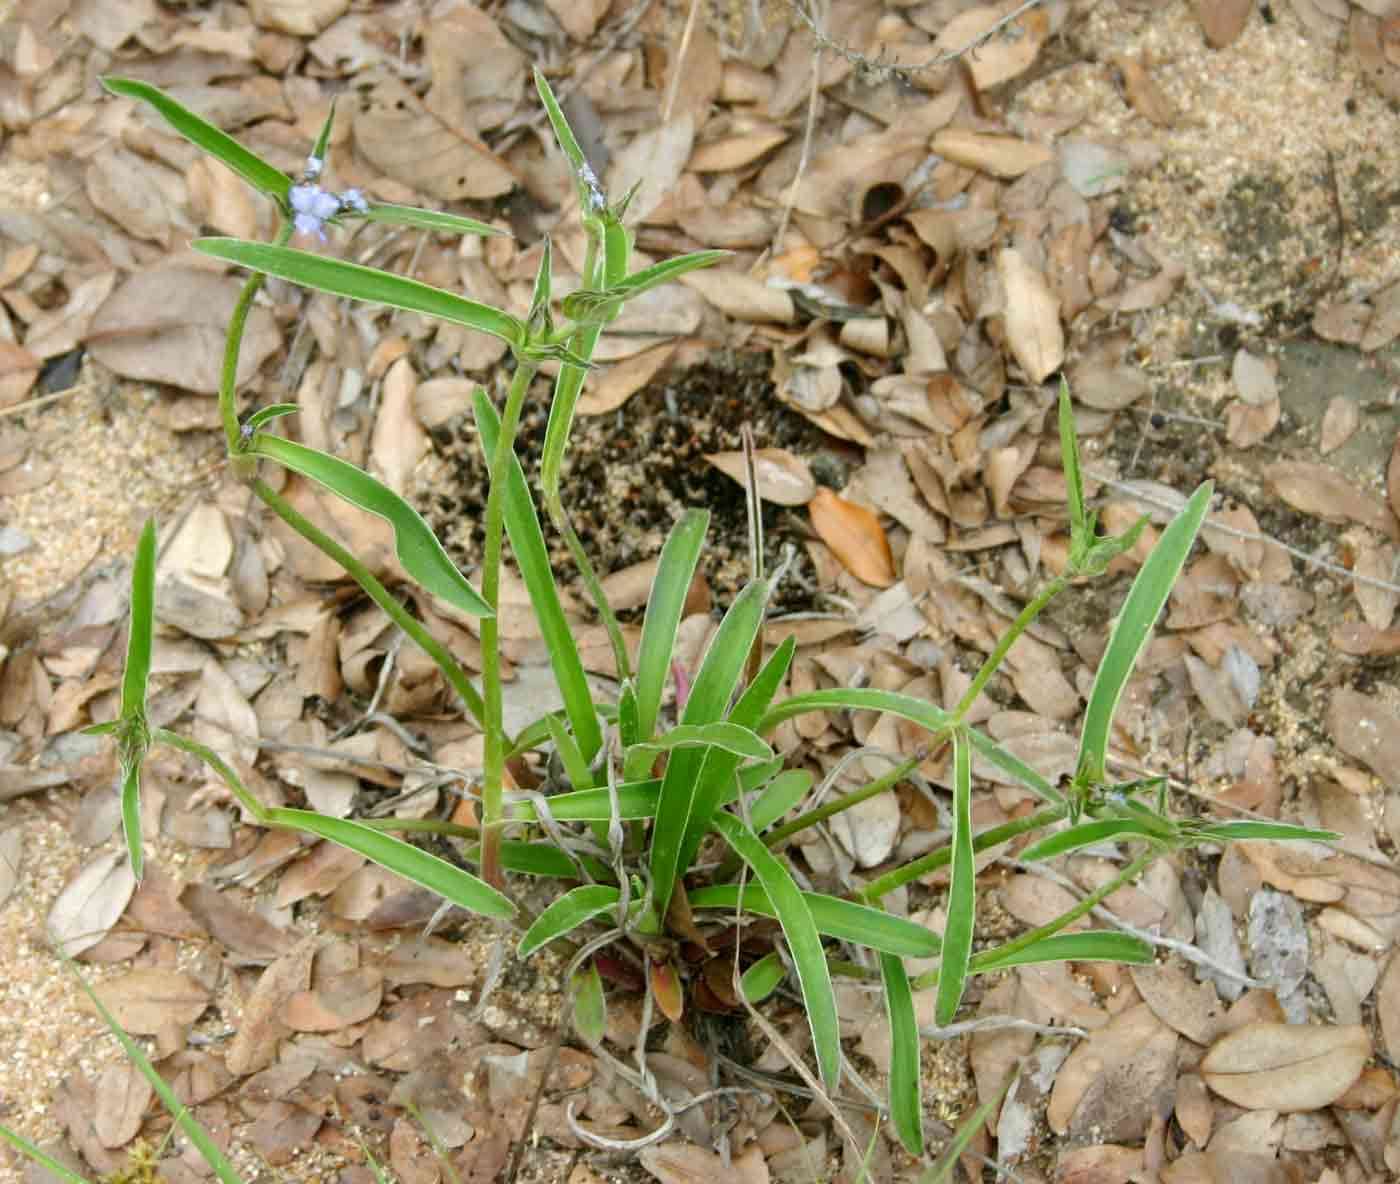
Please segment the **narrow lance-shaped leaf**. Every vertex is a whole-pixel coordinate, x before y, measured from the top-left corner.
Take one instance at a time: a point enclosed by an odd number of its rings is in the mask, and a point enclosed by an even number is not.
[[[519,956],[524,958],[551,942],[565,935],[615,906],[620,898],[620,889],[607,885],[583,885],[569,891],[551,903],[538,917],[522,937],[518,947]]]
[[[492,616],[492,610],[458,570],[426,522],[403,498],[363,470],[334,456],[276,436],[258,432],[247,451],[273,461],[320,484],[349,503],[385,519],[393,527],[397,557],[405,572],[426,590],[472,616]]]
[[[975,919],[975,872],[971,808],[971,758],[970,747],[963,729],[953,731],[954,783],[951,875],[936,1004],[936,1019],[941,1026],[953,1022],[963,993],[971,952]]]
[[[891,1057],[889,1079],[889,1101],[895,1129],[906,1151],[913,1156],[921,1156],[924,1150],[920,1056],[921,1042],[909,980],[901,959],[891,954],[880,954],[880,962],[891,1041]]]
[[[293,403],[276,403],[259,408],[251,413],[243,423],[242,430],[244,436],[249,438],[265,424],[278,418],[297,413],[301,410],[300,405]]]
[[[292,182],[290,177],[259,156],[244,147],[226,133],[208,122],[153,85],[138,80],[108,76],[102,79],[103,86],[112,93],[147,103],[161,115],[175,132],[218,160],[256,188],[274,198],[285,207]]]
[[[1117,839],[1141,839],[1156,842],[1166,837],[1140,819],[1108,818],[1081,823],[1050,835],[1028,846],[1019,857],[1028,863],[1051,858],[1082,848]]]
[[[671,529],[663,546],[647,603],[637,661],[636,686],[639,738],[646,741],[653,735],[685,600],[692,582],[710,519],[709,511],[689,508]]]
[[[153,641],[155,589],[156,535],[154,521],[148,519],[140,535],[132,568],[127,648],[117,732],[122,780],[120,804],[124,838],[133,874],[139,882],[143,877],[144,855],[140,810],[140,776],[149,743],[146,707]]]
[[[764,956],[743,972],[740,981],[740,989],[745,999],[751,1004],[757,1004],[770,995],[782,982],[786,975],[786,970],[778,953],[774,951]]]
[[[304,831],[332,841],[409,880],[469,911],[496,918],[510,918],[516,910],[510,900],[484,881],[441,858],[392,836],[345,819],[338,819],[310,811],[284,808],[272,808],[267,811],[268,824]]]
[[[819,933],[901,957],[934,957],[941,947],[939,936],[924,926],[873,907],[820,893],[802,893]],[[758,884],[746,885],[741,899],[738,883],[706,886],[689,890],[688,899],[692,911],[718,909],[732,912],[736,907],[763,916],[776,918],[778,914],[766,891]]]
[[[688,747],[711,747],[742,758],[765,759],[772,756],[772,748],[748,728],[726,721],[717,721],[709,724],[691,725],[679,725],[636,747],[649,751],[667,751]]]
[[[574,739],[585,763],[591,763],[602,745],[602,731],[578,647],[560,599],[544,537],[519,457],[511,454],[503,505],[505,529],[529,596],[573,732]],[[473,394],[474,413],[486,458],[494,456],[501,423],[498,412],[484,390],[478,387]]]
[[[795,769],[786,771],[773,779],[764,789],[750,808],[749,819],[756,832],[760,833],[797,806],[809,793],[813,783],[813,776],[808,770]]]
[[[604,201],[598,182],[544,74],[536,68],[533,74],[535,85],[558,144],[568,160],[578,189],[581,209],[587,214],[595,213]]]
[[[506,312],[412,279],[301,249],[215,237],[195,240],[191,246],[205,254],[336,296],[361,300],[428,315],[496,336],[516,348],[524,341],[523,323]]]
[[[342,211],[340,218],[355,216],[367,221],[404,226],[436,232],[463,235],[496,236],[508,236],[509,232],[474,219],[451,213],[389,203],[369,203],[368,209],[363,214],[353,215],[347,211]]]
[[[1150,943],[1132,935],[1115,931],[1088,931],[1079,933],[1057,934],[1045,937],[1021,949],[1004,952],[995,948],[977,955],[972,961],[973,973],[987,973],[1015,966],[1067,961],[1088,961],[1148,964],[1154,960],[1154,951]]]
[[[1344,838],[1340,833],[1328,830],[1260,820],[1239,820],[1228,822],[1194,824],[1183,828],[1193,840],[1222,841],[1251,840],[1336,842]]]
[[[626,302],[647,291],[673,281],[691,272],[714,265],[729,256],[730,252],[721,250],[695,252],[660,262],[638,271],[605,289],[582,289],[569,294],[562,302],[562,310],[565,316],[580,322],[597,323],[613,320]]]
[[[712,640],[687,699],[681,722],[692,725],[714,722],[722,717],[734,693],[743,665],[762,618],[768,592],[766,581],[751,581],[735,599]],[[707,755],[702,751],[684,750],[672,754],[665,774],[652,837],[651,866],[657,912],[664,917],[676,876],[682,872],[681,854],[691,822],[698,779]]]
[[[69,1184],[89,1184],[85,1177],[81,1176],[23,1136],[0,1123],[0,1139],[10,1144],[21,1154],[57,1178]]]
[[[581,1038],[591,1046],[597,1047],[603,1039],[606,1031],[606,1005],[602,981],[594,963],[590,961],[588,965],[573,974],[570,986],[572,997],[574,1026]]]
[[[1186,560],[1209,508],[1213,487],[1210,482],[1202,484],[1167,527],[1134,580],[1112,630],[1091,691],[1082,728],[1076,778],[1097,783],[1103,780],[1111,727],[1121,694],[1153,629],[1158,616]]]
[[[752,869],[773,905],[786,938],[798,976],[822,1081],[828,1090],[836,1090],[841,1076],[841,1053],[839,1023],[834,993],[821,939],[805,900],[787,869],[740,820],[728,814],[717,814],[713,821],[715,827],[734,850]]]

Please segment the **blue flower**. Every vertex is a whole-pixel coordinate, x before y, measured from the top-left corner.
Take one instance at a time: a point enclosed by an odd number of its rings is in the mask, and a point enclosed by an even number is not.
[[[323,243],[326,239],[323,223],[341,210],[341,199],[313,184],[300,184],[292,187],[289,192],[289,202],[295,215],[293,224],[297,232],[318,237]]]

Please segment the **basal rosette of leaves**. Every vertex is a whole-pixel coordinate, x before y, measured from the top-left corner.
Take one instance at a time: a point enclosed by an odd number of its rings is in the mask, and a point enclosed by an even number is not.
[[[1114,930],[1065,931],[1161,855],[1206,842],[1335,837],[1285,823],[1176,820],[1167,812],[1162,779],[1113,785],[1107,778],[1107,753],[1118,702],[1204,522],[1213,490],[1201,485],[1161,535],[1120,608],[1088,699],[1074,776],[1057,786],[968,722],[971,708],[1015,642],[1054,598],[1104,570],[1137,541],[1142,522],[1118,537],[1101,537],[1085,500],[1068,391],[1060,392],[1060,433],[1071,533],[1068,569],[1042,586],[987,657],[954,710],[877,688],[841,688],[781,697],[796,644],[765,645],[763,622],[776,576],[758,575],[733,599],[674,711],[665,704],[684,604],[705,543],[708,512],[694,507],[676,521],[660,553],[636,653],[631,654],[565,506],[559,482],[574,414],[601,330],[630,299],[725,256],[704,250],[631,271],[632,238],[624,223],[630,194],[609,202],[542,74],[535,77],[540,98],[575,181],[587,246],[580,289],[555,300],[550,244],[544,243],[529,310],[523,318],[415,280],[289,244],[295,231],[316,246],[328,228],[364,219],[459,235],[499,233],[474,219],[333,193],[322,176],[334,110],[295,180],[146,82],[105,79],[110,92],[151,105],[173,129],[272,200],[281,218],[272,243],[201,238],[195,249],[251,272],[229,326],[219,406],[232,468],[273,514],[335,561],[435,664],[484,734],[484,762],[476,777],[480,830],[431,821],[336,819],[303,809],[264,807],[217,752],[168,728],[149,728],[146,707],[154,625],[156,529],[148,524],[133,564],[129,640],[119,719],[99,727],[121,744],[123,827],[134,873],[142,873],[140,767],[152,743],[194,754],[221,777],[258,826],[302,831],[342,845],[469,911],[517,926],[521,956],[558,942],[573,951],[567,975],[578,1036],[603,1051],[609,980],[633,979],[672,1020],[697,1004],[743,1010],[782,988],[798,993],[808,1020],[815,1071],[799,1069],[829,1095],[842,1085],[843,1057],[833,976],[865,978],[883,990],[893,1047],[887,1113],[906,1149],[922,1155],[921,1042],[914,992],[933,988],[940,1026],[956,1018],[969,977],[1047,960],[1151,962],[1148,943]],[[244,323],[266,275],[342,297],[421,313],[501,338],[513,353],[514,371],[502,406],[478,389],[472,406],[490,475],[479,586],[466,579],[412,505],[357,466],[276,433],[277,422],[299,409],[282,403],[241,415],[235,383]],[[775,752],[769,739],[782,722],[815,711],[884,711],[927,730],[924,754],[950,753],[952,841],[841,896],[804,890],[787,853],[795,835],[901,783],[920,758],[829,804],[812,806],[813,778]],[[1113,839],[1133,852],[1119,874],[1048,924],[975,954],[975,857],[981,850],[1030,839],[1019,858],[1039,861]],[[263,465],[281,465],[390,524],[401,570],[426,592],[480,619],[481,685],[359,558],[299,512],[259,475]],[[537,495],[574,559],[612,643],[619,678],[606,698],[591,685],[565,615],[532,490],[513,448],[523,402],[543,363],[557,365]],[[499,609],[503,544],[507,538],[544,639],[564,706],[510,736],[503,725]],[[977,833],[972,825],[973,757],[991,763],[1042,799],[1036,813]],[[883,907],[895,890],[945,867],[950,874],[942,936]],[[507,760],[553,769],[542,792],[506,792]],[[391,832],[434,830],[463,842],[459,865]],[[530,916],[520,901],[521,876],[559,880],[551,904]],[[910,975],[904,959],[934,959],[936,969]],[[618,1071],[646,1080],[614,1057]],[[701,865],[702,851],[727,853]]]

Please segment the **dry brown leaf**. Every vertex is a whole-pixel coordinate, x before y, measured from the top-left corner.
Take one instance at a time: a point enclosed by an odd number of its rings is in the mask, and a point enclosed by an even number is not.
[[[1375,1004],[1376,1013],[1385,1047],[1392,1064],[1400,1062],[1400,952],[1393,952],[1390,957],[1376,987]]]
[[[1251,407],[1259,407],[1274,403],[1278,401],[1277,363],[1275,359],[1260,357],[1242,349],[1236,352],[1232,366],[1232,380],[1242,400]]]
[[[587,42],[592,36],[599,22],[607,13],[612,0],[545,0],[546,6],[572,39],[578,42]]]
[[[483,144],[465,136],[441,121],[400,81],[389,79],[381,81],[363,100],[353,119],[355,145],[374,166],[401,184],[444,201],[476,200],[508,194],[517,181],[513,171]]]
[[[240,960],[254,964],[268,964],[283,956],[293,946],[294,935],[259,914],[237,904],[227,891],[222,892],[205,883],[191,883],[182,890],[179,901],[219,943]]]
[[[141,160],[132,153],[119,149],[96,154],[89,163],[84,175],[84,185],[88,198],[96,208],[133,236],[168,246],[170,237],[170,219],[162,191],[152,178],[150,163]]]
[[[414,415],[415,395],[417,380],[412,364],[406,356],[393,363],[384,377],[380,405],[372,436],[370,452],[371,469],[395,492],[403,493],[410,477],[428,447],[428,437]]]
[[[19,881],[23,849],[23,832],[19,826],[12,826],[0,833],[0,909],[8,901]]]
[[[1324,414],[1321,427],[1320,449],[1324,456],[1344,444],[1356,431],[1360,423],[1360,413],[1354,400],[1339,394],[1330,400]]]
[[[1272,491],[1297,510],[1337,523],[1356,522],[1369,527],[1393,539],[1400,535],[1400,528],[1395,517],[1380,498],[1359,487],[1353,478],[1328,466],[1300,461],[1283,461],[1267,466],[1264,471],[1265,479]]]
[[[128,1061],[107,1066],[99,1079],[96,1092],[96,1107],[92,1122],[98,1139],[107,1148],[119,1148],[131,1141],[139,1132],[147,1109],[154,1096],[154,1089],[136,1065]]]
[[[749,165],[788,139],[791,133],[781,128],[766,124],[699,145],[695,148],[688,163],[689,170],[700,173],[729,171]]]
[[[257,715],[231,675],[217,659],[210,658],[201,673],[200,689],[195,706],[197,717],[193,729],[196,738],[231,761],[252,764],[257,758],[260,733]]]
[[[426,64],[434,82],[423,105],[447,126],[472,141],[488,129],[498,127],[516,111],[527,77],[527,57],[501,30],[494,16],[479,5],[461,0],[438,0],[424,29]]]
[[[1252,0],[1197,0],[1197,14],[1207,41],[1213,48],[1220,49],[1232,44],[1239,36],[1247,23],[1253,4]]]
[[[603,414],[621,407],[631,395],[643,388],[667,366],[677,349],[676,344],[665,344],[648,349],[609,368],[587,386],[576,407],[577,414],[585,416]]]
[[[1259,1022],[1245,1025],[1216,1042],[1201,1063],[1201,1075],[1212,1090],[1245,1109],[1287,1112],[1314,1110],[1330,1105],[1356,1081],[1371,1054],[1371,1040],[1364,1026],[1316,1026]]]
[[[1011,136],[973,131],[962,128],[948,128],[934,134],[932,151],[958,164],[1005,179],[1013,179],[1052,160],[1055,156],[1051,148]]]
[[[1125,408],[1147,394],[1150,389],[1150,382],[1140,366],[1129,362],[1128,355],[1134,344],[1131,333],[1123,331],[1100,336],[1082,350],[1078,358],[1066,367],[1066,375],[1075,399],[1096,410],[1109,411]]]
[[[1367,624],[1380,632],[1388,629],[1400,599],[1400,594],[1393,587],[1381,587],[1376,584],[1355,581],[1353,590]],[[1353,569],[1356,574],[1376,581],[1393,583],[1400,572],[1400,560],[1395,547],[1390,544],[1363,547],[1358,555]]]
[[[1361,337],[1359,347],[1365,352],[1373,352],[1386,346],[1400,334],[1400,281],[1390,285],[1371,297],[1372,311]]]
[[[99,943],[124,912],[135,890],[136,882],[124,848],[98,856],[85,866],[65,887],[54,902],[47,917],[47,929],[55,943],[68,957],[75,957]]]
[[[249,10],[255,24],[262,28],[295,36],[315,37],[346,13],[350,5],[350,0],[249,0]]]
[[[1136,57],[1125,54],[1114,57],[1114,64],[1121,74],[1124,94],[1133,109],[1159,127],[1171,127],[1175,122],[1177,114],[1175,107],[1152,75],[1148,67]]]
[[[294,1031],[311,1032],[332,1032],[365,1020],[376,1013],[383,996],[383,976],[380,969],[365,967],[329,976],[312,989],[295,993],[287,999],[283,1015],[284,1022]]]
[[[754,465],[757,488],[761,498],[779,505],[796,506],[808,504],[816,492],[816,484],[805,462],[794,454],[779,448],[757,449],[754,454]],[[743,452],[737,450],[705,455],[705,460],[743,487],[747,482],[746,468]]]
[[[1390,786],[1400,786],[1400,713],[1386,704],[1379,696],[1367,695],[1346,687],[1338,687],[1332,694],[1328,710],[1327,725],[1337,746],[1346,754],[1363,763]]]
[[[846,569],[865,583],[878,587],[890,587],[896,580],[893,558],[887,538],[876,514],[865,507],[846,500],[825,487],[817,489],[808,506],[812,524],[818,535]]]
[[[112,293],[117,273],[108,271],[88,278],[75,287],[62,307],[42,314],[30,321],[24,343],[26,351],[41,358],[49,358],[69,352],[85,339],[90,346],[97,331],[93,326],[101,321],[107,306],[114,298]]]
[[[1208,1045],[1221,1034],[1226,1013],[1210,983],[1196,983],[1192,976],[1173,963],[1130,967],[1130,974],[1140,994],[1159,1019],[1197,1044]]]
[[[97,361],[127,378],[167,384],[203,394],[217,393],[227,325],[243,285],[240,280],[200,270],[171,267],[141,271],[130,277],[105,300],[87,328],[85,343]],[[237,383],[246,383],[281,343],[280,333],[269,309],[255,305],[249,317],[238,364]]]
[[[633,185],[639,185],[628,213],[639,222],[644,221],[674,189],[691,154],[694,142],[695,122],[690,114],[684,112],[663,125],[638,135],[615,157],[608,173],[607,192],[620,194],[629,191]]]
[[[268,966],[246,1001],[225,1058],[227,1070],[239,1077],[264,1069],[275,1060],[279,1041],[289,1030],[281,1020],[281,1013],[287,999],[309,985],[314,955],[324,939],[309,935],[287,953]]]
[[[1042,9],[1035,8],[1022,14],[997,35],[990,37],[963,58],[978,89],[985,90],[1022,74],[1033,64],[1050,32],[1050,19]],[[1004,5],[982,5],[959,14],[942,27],[934,47],[939,53],[962,53],[966,46],[1003,20],[1006,14]]]
[[[135,1035],[154,1035],[170,1024],[189,1025],[200,1017],[211,1001],[210,993],[189,974],[162,967],[138,967],[122,975],[105,981],[94,988],[97,996],[124,1028]]]
[[[727,315],[743,321],[791,324],[796,320],[796,307],[789,293],[781,288],[772,287],[748,274],[727,269],[712,268],[686,274],[680,281],[698,292],[707,302]]]
[[[1359,345],[1371,316],[1371,309],[1366,304],[1359,302],[1325,303],[1319,306],[1314,314],[1312,324],[1313,331],[1325,340],[1353,346]]]
[[[1387,469],[1386,484],[1388,502],[1392,513],[1396,518],[1400,520],[1400,433],[1399,432],[1393,445]]]
[[[1270,402],[1256,407],[1242,400],[1232,401],[1226,411],[1227,437],[1231,444],[1238,448],[1249,448],[1265,439],[1277,426],[1281,416],[1281,401],[1276,397]]]
[[[1058,302],[1041,272],[1029,264],[1021,253],[1012,247],[998,252],[997,271],[1005,291],[1006,339],[1013,356],[1032,382],[1039,383],[1059,368],[1064,358],[1065,339],[1060,320]]]

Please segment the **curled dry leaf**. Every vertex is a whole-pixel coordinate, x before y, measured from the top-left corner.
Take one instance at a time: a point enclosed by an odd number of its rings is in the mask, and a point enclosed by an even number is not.
[[[1364,1026],[1297,1025],[1255,1021],[1217,1040],[1200,1064],[1202,1076],[1213,1091],[1245,1109],[1291,1112],[1319,1109],[1337,1100],[1357,1079],[1371,1054],[1371,1040]]]
[[[187,1025],[198,1019],[210,1002],[210,993],[189,974],[161,967],[139,967],[95,987],[98,997],[124,1029],[134,1035],[155,1035],[171,1023]]]
[[[978,89],[985,90],[1020,75],[1032,65],[1050,32],[1050,17],[1039,7],[1023,13],[999,35],[990,37],[973,52],[965,55],[964,59]],[[939,53],[958,53],[1005,18],[1005,5],[982,5],[960,14],[945,24],[939,34],[935,47]]]
[[[781,288],[772,287],[747,274],[729,269],[710,268],[686,274],[679,281],[695,290],[711,305],[727,315],[743,321],[790,324],[796,320],[796,307],[789,293]]]
[[[695,130],[694,119],[688,114],[683,114],[654,129],[638,135],[615,157],[608,175],[607,192],[614,194],[626,194],[635,184],[639,187],[629,207],[629,218],[643,222],[674,188],[692,152]]]
[[[1039,383],[1060,367],[1064,359],[1065,341],[1060,319],[1058,302],[1041,272],[1029,264],[1021,253],[1013,248],[1005,248],[997,256],[997,270],[1005,291],[1005,314],[1007,342],[1016,360],[1032,382]]]
[[[1046,146],[1006,135],[978,132],[963,128],[947,128],[935,134],[931,146],[935,153],[955,163],[1005,179],[1013,179],[1053,159],[1055,153]]]
[[[766,448],[755,451],[754,466],[758,492],[762,499],[784,506],[799,506],[809,503],[816,492],[816,484],[805,462],[790,452],[779,448]],[[747,481],[743,451],[736,450],[710,454],[704,457],[709,463],[742,486]]]
[[[846,569],[865,583],[882,588],[891,586],[896,579],[893,557],[888,540],[876,514],[865,507],[845,499],[823,486],[817,489],[808,506],[812,524],[818,535]]]
[[[118,287],[102,304],[87,329],[85,344],[97,361],[127,378],[162,383],[203,394],[216,394],[224,350],[225,331],[242,287],[240,280],[200,270],[173,267],[139,271]],[[270,310],[255,305],[249,317],[238,364],[237,383],[247,382],[280,344],[280,335]]]
[[[1300,461],[1282,461],[1266,467],[1264,475],[1269,487],[1293,508],[1338,523],[1357,522],[1394,539],[1400,532],[1395,516],[1380,498],[1359,487],[1353,478],[1328,466]]]

